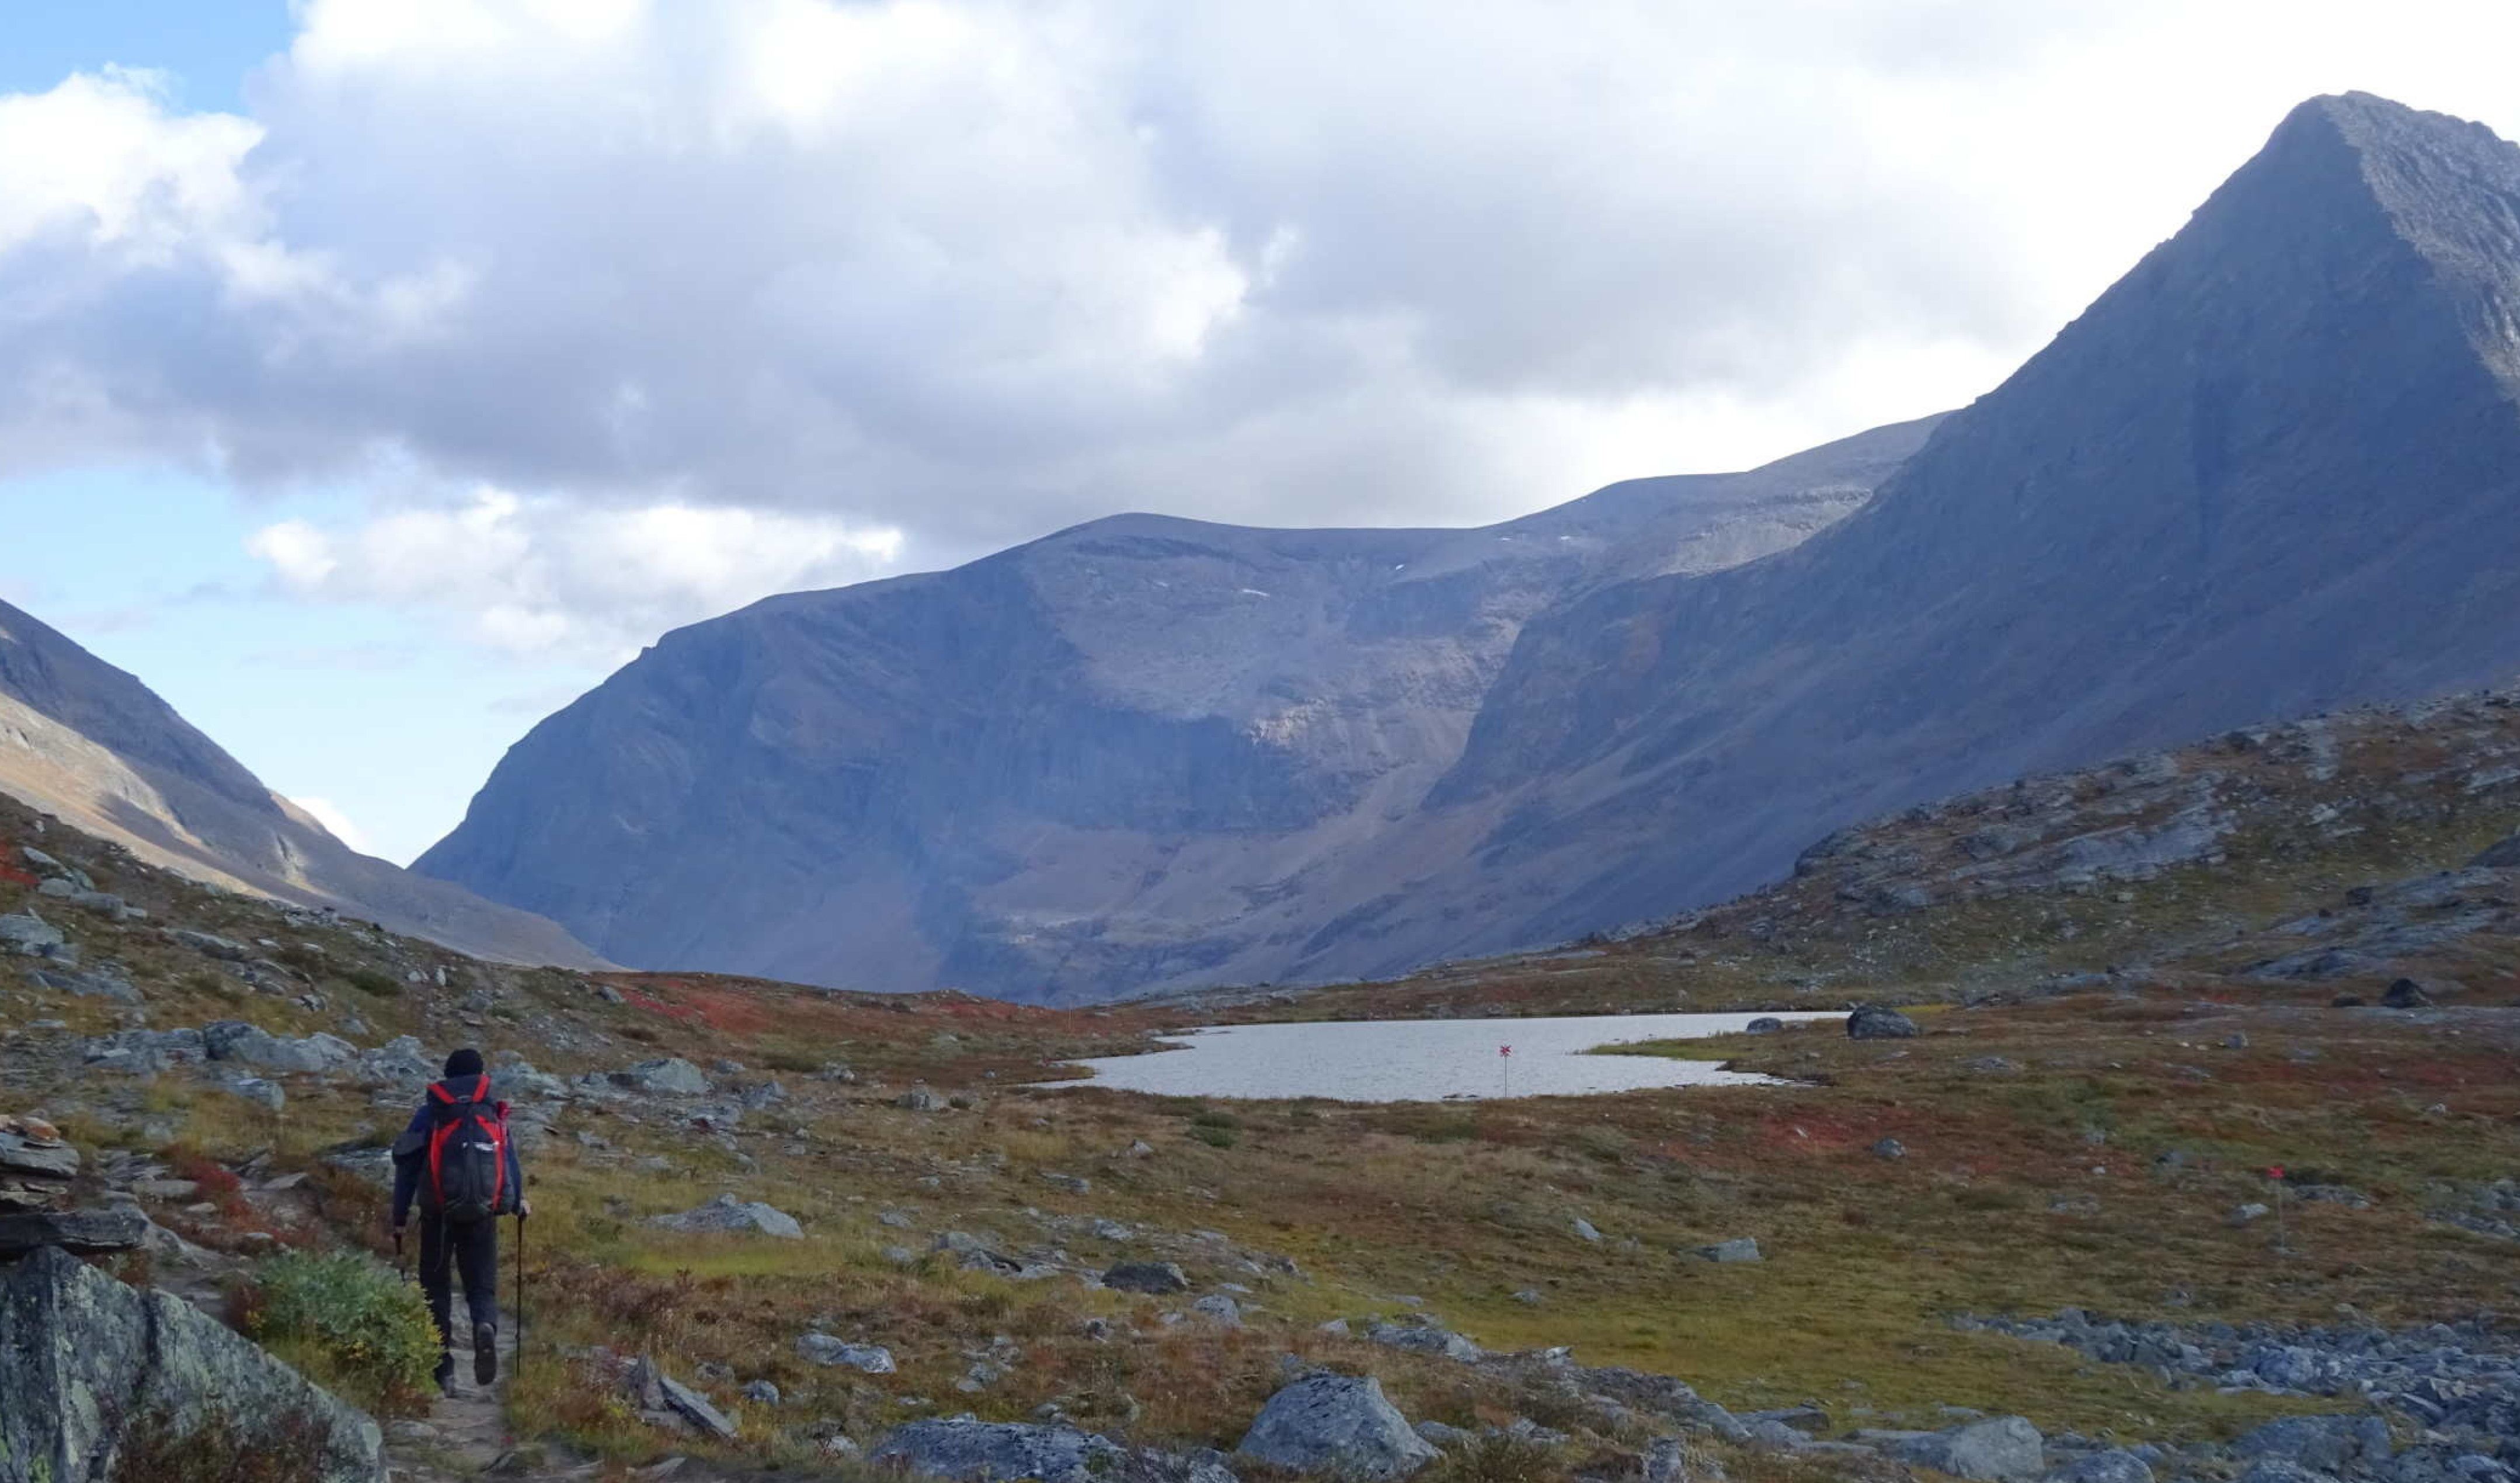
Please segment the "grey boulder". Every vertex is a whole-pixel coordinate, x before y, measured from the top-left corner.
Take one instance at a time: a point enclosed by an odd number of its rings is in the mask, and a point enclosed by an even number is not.
[[[668,1096],[704,1096],[712,1090],[712,1085],[697,1065],[681,1057],[666,1057],[641,1062],[610,1074],[612,1084],[634,1091]]]
[[[1763,1261],[1763,1256],[1757,1241],[1752,1237],[1738,1237],[1696,1248],[1696,1254],[1706,1260],[1720,1264],[1740,1263],[1757,1263]]]
[[[1876,1447],[1907,1462],[1982,1483],[2027,1483],[2046,1474],[2044,1437],[2032,1423],[2018,1416],[1982,1419],[1932,1432],[1857,1432],[1852,1440]]]
[[[306,1449],[310,1476],[325,1483],[376,1483],[383,1477],[381,1431],[372,1419],[312,1384],[270,1354],[171,1294],[137,1291],[56,1248],[45,1248],[0,1274],[0,1481],[123,1476],[135,1428],[154,1425],[174,1446],[195,1445],[215,1434],[228,1445]]]
[[[1127,1262],[1114,1265],[1102,1275],[1102,1281],[1105,1288],[1157,1295],[1185,1292],[1190,1284],[1182,1269],[1174,1263]]]
[[[209,1059],[247,1065],[268,1071],[322,1073],[343,1070],[359,1059],[356,1046],[323,1031],[300,1039],[280,1038],[242,1021],[219,1021],[202,1027],[202,1040]]]
[[[752,1233],[789,1239],[802,1239],[803,1233],[797,1220],[766,1203],[739,1201],[733,1194],[722,1194],[688,1212],[652,1217],[651,1225],[686,1233]]]
[[[1385,1398],[1377,1378],[1325,1373],[1299,1379],[1277,1392],[1265,1406],[1237,1450],[1239,1457],[1295,1472],[1331,1472],[1371,1479],[1407,1477],[1439,1456],[1436,1449],[1412,1429],[1406,1417]]]
[[[1914,1021],[1905,1014],[1884,1006],[1866,1004],[1850,1012],[1846,1022],[1846,1032],[1849,1038],[1862,1040],[1912,1038],[1920,1032]]]
[[[1391,1348],[1432,1355],[1464,1363],[1475,1363],[1485,1357],[1484,1351],[1470,1339],[1431,1324],[1393,1325],[1375,1323],[1366,1334],[1371,1341]]]

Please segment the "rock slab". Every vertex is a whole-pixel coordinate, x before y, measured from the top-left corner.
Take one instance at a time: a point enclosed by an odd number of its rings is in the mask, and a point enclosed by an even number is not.
[[[0,1274],[0,1483],[35,1483],[118,1475],[135,1427],[153,1420],[177,1440],[219,1426],[234,1440],[308,1448],[322,1483],[377,1483],[383,1478],[381,1430],[371,1418],[312,1384],[274,1357],[171,1294],[134,1289],[48,1246]]]

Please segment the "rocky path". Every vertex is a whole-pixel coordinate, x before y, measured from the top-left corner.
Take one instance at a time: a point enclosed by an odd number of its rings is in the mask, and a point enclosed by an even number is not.
[[[470,1378],[470,1350],[459,1351],[456,1393],[438,1398],[426,1419],[391,1423],[387,1428],[387,1477],[394,1483],[442,1483],[471,1478],[488,1471],[514,1449],[504,1411],[507,1387],[516,1360],[514,1317],[503,1312],[499,1343],[500,1378],[490,1386],[475,1386]]]

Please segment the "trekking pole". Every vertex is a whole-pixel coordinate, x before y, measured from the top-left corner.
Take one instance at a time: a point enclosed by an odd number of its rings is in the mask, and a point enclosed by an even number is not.
[[[525,1236],[527,1221],[525,1213],[520,1209],[518,1213],[517,1269],[517,1324],[515,1367],[520,1370],[524,1351],[526,1332],[525,1274]]]

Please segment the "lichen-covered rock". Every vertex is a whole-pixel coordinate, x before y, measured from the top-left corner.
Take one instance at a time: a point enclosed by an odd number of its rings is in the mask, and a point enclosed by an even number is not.
[[[0,1273],[0,1483],[48,1483],[122,1475],[123,1455],[138,1437],[152,1432],[168,1445],[214,1431],[235,1443],[304,1450],[323,1483],[376,1483],[383,1477],[381,1433],[375,1421],[312,1384],[263,1350],[171,1294],[138,1291],[54,1248],[43,1248]]]
[[[832,1368],[846,1367],[871,1374],[892,1373],[896,1371],[895,1360],[889,1349],[879,1345],[852,1343],[822,1332],[809,1332],[799,1337],[796,1346],[798,1356],[809,1363]]]
[[[915,1473],[974,1483],[1011,1479],[1036,1479],[1043,1483],[1100,1483],[1127,1461],[1127,1452],[1104,1437],[1060,1426],[1020,1423],[992,1423],[962,1418],[915,1421],[893,1429],[868,1456],[872,1463],[896,1463]]]
[[[1436,1449],[1412,1429],[1406,1417],[1386,1399],[1376,1378],[1324,1373],[1301,1378],[1275,1393],[1237,1449],[1240,1457],[1296,1472],[1334,1472],[1374,1480],[1406,1477],[1439,1456]]]

